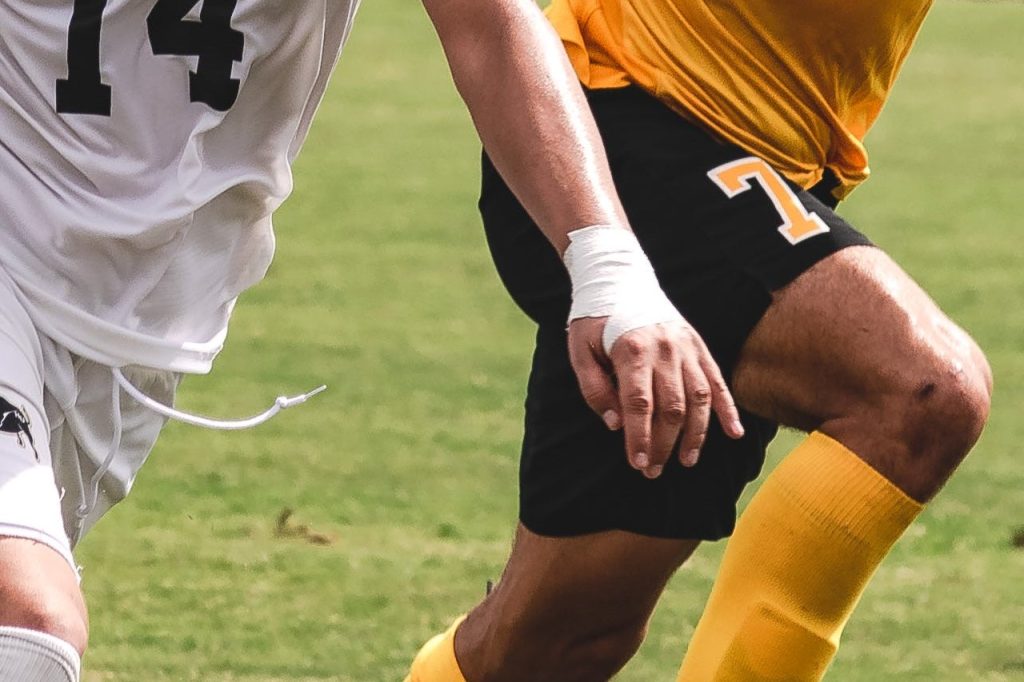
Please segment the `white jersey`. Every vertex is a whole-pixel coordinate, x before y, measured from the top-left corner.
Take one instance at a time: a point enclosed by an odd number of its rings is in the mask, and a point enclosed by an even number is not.
[[[265,276],[275,246],[270,216],[292,190],[290,166],[299,150],[351,26],[358,0],[0,0],[0,235],[0,265],[12,277],[35,324],[44,333],[77,354],[111,366],[139,365],[181,372],[206,372],[222,345],[235,297]]]

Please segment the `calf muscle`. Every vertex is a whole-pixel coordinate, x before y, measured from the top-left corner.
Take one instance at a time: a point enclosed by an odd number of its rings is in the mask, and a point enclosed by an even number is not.
[[[648,619],[668,579],[695,549],[698,541],[657,539],[614,530],[562,539],[536,535],[520,525],[513,550],[503,576],[487,599],[471,612],[455,637],[456,656],[467,679],[476,682],[534,681],[583,682],[610,679],[634,653],[643,639]]]

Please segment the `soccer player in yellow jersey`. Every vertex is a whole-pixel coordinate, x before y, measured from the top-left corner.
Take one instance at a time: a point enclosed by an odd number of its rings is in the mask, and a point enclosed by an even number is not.
[[[610,679],[640,646],[651,611],[669,577],[703,541],[732,535],[712,593],[678,674],[681,682],[809,681],[823,678],[863,588],[888,551],[972,447],[987,420],[992,377],[982,352],[895,263],[834,212],[837,203],[869,174],[862,138],[878,115],[930,4],[930,0],[743,0],[555,0],[547,12],[587,93],[626,213],[668,297],[700,335],[721,369],[742,411],[743,437],[707,417],[710,385],[684,372],[681,387],[655,379],[617,399],[604,376],[572,371],[590,360],[605,364],[607,348],[567,343],[565,324],[582,293],[489,160],[485,159],[481,209],[498,271],[516,302],[539,326],[529,385],[521,472],[520,525],[507,569],[491,595],[445,633],[428,642],[412,666],[410,682],[592,682]],[[810,435],[769,475],[737,523],[734,505],[744,485],[760,473],[765,447],[780,424],[803,430]],[[664,396],[681,392],[691,397],[687,404],[661,401],[664,421],[643,435],[617,430]],[[647,352],[620,341],[610,351],[643,358]],[[565,259],[573,273],[575,240]],[[683,426],[680,441],[666,423]]]

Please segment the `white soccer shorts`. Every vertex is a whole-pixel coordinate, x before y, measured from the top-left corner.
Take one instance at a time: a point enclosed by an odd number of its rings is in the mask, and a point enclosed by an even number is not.
[[[166,419],[136,402],[117,386],[111,368],[79,357],[37,331],[23,306],[9,277],[0,269],[0,536],[27,538],[48,545],[63,556],[77,573],[71,549],[105,512],[128,494],[136,475],[149,454]],[[124,367],[124,376],[144,393],[165,404],[172,404],[180,375],[172,372]]]

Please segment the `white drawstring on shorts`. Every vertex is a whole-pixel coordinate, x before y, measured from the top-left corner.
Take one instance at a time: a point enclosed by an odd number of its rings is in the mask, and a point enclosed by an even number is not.
[[[86,518],[92,513],[98,501],[100,483],[102,478],[108,471],[120,447],[122,435],[122,424],[120,404],[120,392],[118,384],[114,382],[112,392],[111,414],[113,423],[113,433],[106,457],[89,481],[88,486],[81,482],[81,501],[75,512],[77,518],[76,543],[81,539]],[[91,494],[91,499],[85,495],[87,491]]]
[[[219,420],[180,411],[152,399],[130,383],[119,368],[113,368],[113,374],[117,384],[136,400],[148,408],[166,417],[189,424],[206,428],[221,430],[241,430],[251,428],[268,421],[282,410],[305,402],[312,397],[324,391],[327,387],[323,385],[304,394],[292,397],[282,396],[277,397],[273,405],[263,412],[250,418],[234,420]]]
[[[306,393],[293,397],[281,396],[277,397],[273,405],[261,413],[248,418],[233,420],[220,420],[184,412],[159,402],[148,396],[128,381],[121,369],[116,367],[111,369],[114,379],[112,390],[112,401],[113,433],[107,455],[86,486],[82,483],[82,500],[75,513],[78,520],[77,533],[80,539],[86,518],[92,513],[98,502],[100,483],[112,465],[121,445],[122,431],[120,400],[121,388],[142,405],[155,412],[171,419],[201,427],[219,430],[240,430],[252,428],[268,421],[285,409],[304,403],[312,397],[326,390],[326,384]]]

